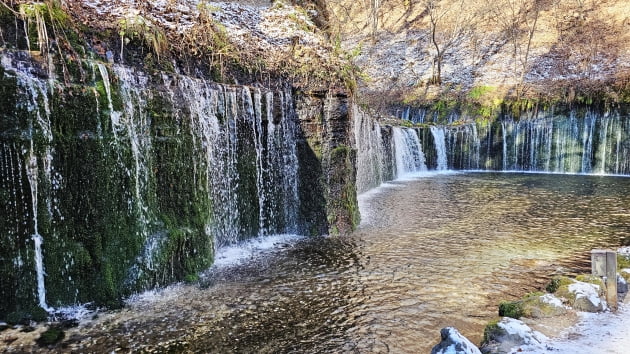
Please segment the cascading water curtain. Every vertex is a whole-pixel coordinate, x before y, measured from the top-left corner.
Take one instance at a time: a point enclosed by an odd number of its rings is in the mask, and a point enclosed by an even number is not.
[[[483,169],[490,170],[545,172],[564,173],[630,174],[630,120],[617,112],[599,113],[591,111],[586,111],[579,116],[574,111],[566,116],[543,115],[539,118],[515,120],[509,118],[491,123],[475,123],[453,127],[435,126],[431,127],[437,159],[437,170],[445,169],[449,166],[456,169],[467,170]]]

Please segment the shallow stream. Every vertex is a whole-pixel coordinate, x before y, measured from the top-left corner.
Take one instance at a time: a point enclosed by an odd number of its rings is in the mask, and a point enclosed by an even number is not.
[[[66,350],[109,352],[118,348],[125,351],[222,352],[394,352],[427,353],[439,340],[439,330],[445,326],[455,326],[475,343],[479,343],[486,323],[497,315],[497,303],[544,288],[549,278],[555,274],[589,272],[590,249],[630,244],[630,178],[593,176],[501,173],[453,173],[429,175],[391,183],[361,196],[362,225],[352,236],[341,238],[287,238],[266,255],[249,259],[240,265],[227,265],[210,270],[200,285],[180,285],[140,296],[124,310],[102,314],[67,333]]]

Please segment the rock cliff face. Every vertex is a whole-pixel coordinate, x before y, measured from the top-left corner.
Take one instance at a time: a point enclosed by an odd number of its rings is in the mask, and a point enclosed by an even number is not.
[[[351,231],[358,223],[355,181],[356,150],[352,130],[352,96],[342,89],[296,89],[287,80],[266,78],[263,86],[250,76],[251,86],[222,84],[206,79],[179,74],[177,69],[162,71],[147,64],[120,65],[92,53],[71,58],[72,49],[28,51],[13,24],[23,22],[2,11],[5,33],[0,69],[0,271],[0,319],[22,320],[36,318],[61,306],[92,302],[98,305],[117,306],[123,298],[133,292],[196,276],[197,272],[211,266],[216,248],[252,237],[281,233],[309,235],[342,234]],[[127,53],[142,53],[142,49],[128,45]]]

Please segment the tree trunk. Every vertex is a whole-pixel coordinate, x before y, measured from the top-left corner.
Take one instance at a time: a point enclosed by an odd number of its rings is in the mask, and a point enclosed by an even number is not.
[[[441,85],[441,71],[442,57],[442,53],[436,39],[437,23],[432,20],[432,42],[436,50],[436,55],[434,59],[433,72],[432,78],[430,82],[432,84]]]

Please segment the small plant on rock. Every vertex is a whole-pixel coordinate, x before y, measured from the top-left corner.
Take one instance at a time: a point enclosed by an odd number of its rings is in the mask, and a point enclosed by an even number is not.
[[[134,15],[128,16],[119,21],[119,34],[121,38],[121,59],[123,56],[124,45],[132,40],[139,40],[150,48],[155,53],[159,61],[159,56],[168,49],[168,43],[165,35],[162,29],[161,29],[149,20],[138,14]]]

